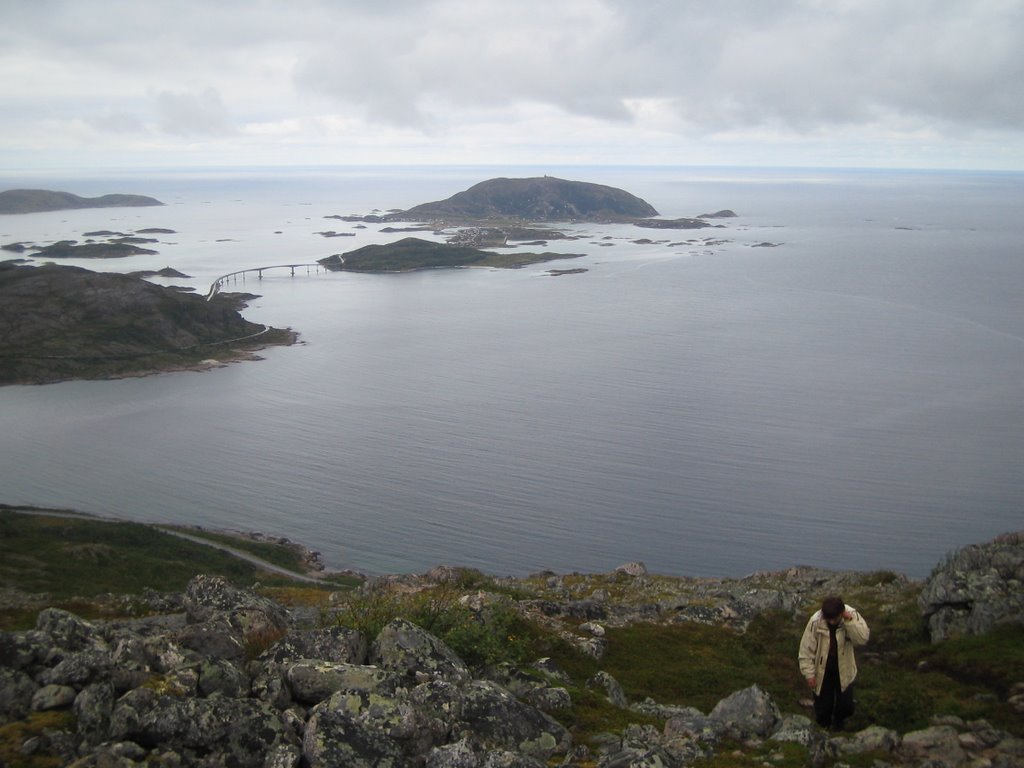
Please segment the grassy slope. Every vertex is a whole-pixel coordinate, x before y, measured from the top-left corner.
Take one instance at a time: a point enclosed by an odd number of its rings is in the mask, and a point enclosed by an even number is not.
[[[255,582],[292,588],[299,594],[317,589],[306,584],[301,586],[222,551],[167,534],[154,527],[130,522],[103,522],[85,517],[51,517],[21,514],[9,509],[0,508],[0,587],[14,588],[29,593],[46,593],[52,605],[66,605],[77,611],[89,611],[89,599],[106,594],[139,594],[146,589],[161,591],[182,591],[192,577],[201,573],[220,575],[239,585],[247,586]],[[22,627],[34,618],[34,611],[0,608],[0,628]],[[281,555],[264,558],[294,564],[294,553],[280,546]],[[255,555],[266,556],[273,544],[256,547]]]

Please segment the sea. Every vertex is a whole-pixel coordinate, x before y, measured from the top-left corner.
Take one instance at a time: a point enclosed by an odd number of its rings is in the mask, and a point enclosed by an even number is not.
[[[1024,173],[1001,172],[685,167],[469,167],[407,166],[0,172],[0,188],[41,187],[90,196],[116,192],[154,195],[163,207],[77,210],[0,217],[0,243],[84,240],[86,231],[164,228],[151,256],[66,262],[105,272],[175,268],[189,277],[153,280],[205,293],[219,276],[238,270],[288,264],[313,265],[237,277],[224,288],[258,294],[243,314],[252,321],[296,330],[300,344],[263,350],[262,359],[199,372],[0,388],[0,503],[74,509],[134,521],[189,524],[286,536],[320,551],[328,567],[375,574],[420,572],[440,563],[473,567],[495,575],[607,571],[633,560],[668,575],[730,577],[799,565],[893,571],[920,579],[951,551],[1024,525]],[[315,264],[325,256],[410,235],[330,217],[406,208],[449,196],[489,177],[546,175],[620,187],[647,200],[667,219],[731,209],[738,215],[701,230],[653,230],[622,224],[566,224],[574,239],[527,247],[583,256],[516,269],[442,269],[400,274],[327,273]],[[586,269],[556,277],[549,269]]]

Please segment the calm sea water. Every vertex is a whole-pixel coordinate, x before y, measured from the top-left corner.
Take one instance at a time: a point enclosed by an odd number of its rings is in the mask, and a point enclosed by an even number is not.
[[[193,277],[166,281],[205,290],[216,276],[240,268],[300,262],[397,237],[323,216],[402,207],[447,196],[487,177],[543,173],[625,187],[673,218],[729,207],[741,215],[720,229],[681,233],[596,224],[572,227],[581,239],[551,249],[583,253],[584,274],[551,278],[548,264],[517,270],[443,270],[400,275],[273,273],[237,286],[262,295],[245,313],[251,320],[298,329],[302,345],[265,351],[265,360],[208,372],[0,389],[0,501],[79,509],[145,521],[180,522],[281,533],[320,549],[330,565],[379,573],[417,571],[445,561],[514,575],[539,569],[599,571],[638,559],[659,573],[732,576],[804,563],[843,568],[891,568],[921,577],[950,549],[1024,527],[1024,332],[1023,175],[670,168],[367,168],[143,173],[111,178],[0,177],[0,187],[37,186],[91,194],[134,191],[162,198],[164,208],[79,211],[0,217],[1,242],[81,238],[85,231],[167,227],[156,256],[80,264],[93,269],[124,271],[172,266]],[[354,237],[324,238],[325,230],[356,232]],[[709,245],[682,242],[711,236],[725,242]]]

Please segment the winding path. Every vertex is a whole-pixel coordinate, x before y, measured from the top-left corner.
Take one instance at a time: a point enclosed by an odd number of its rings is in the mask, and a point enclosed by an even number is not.
[[[262,569],[274,573],[302,582],[320,584],[324,583],[322,575],[313,576],[288,569],[270,562],[244,551],[203,537],[190,534],[157,524],[141,523],[167,534],[221,551],[257,566]],[[116,518],[98,516],[66,510],[55,510],[31,507],[0,505],[0,509],[26,515],[75,519],[103,523],[132,522]]]

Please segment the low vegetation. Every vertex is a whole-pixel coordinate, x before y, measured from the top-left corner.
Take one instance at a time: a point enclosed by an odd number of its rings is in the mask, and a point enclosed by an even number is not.
[[[0,588],[17,591],[22,598],[0,601],[0,629],[22,629],[31,626],[41,604],[66,608],[88,618],[135,614],[141,602],[131,599],[147,590],[162,592],[182,591],[193,576],[203,573],[219,575],[242,587],[259,581],[265,588],[278,590],[275,600],[290,595],[307,604],[325,601],[329,591],[341,588],[341,584],[319,585],[300,584],[214,548],[178,538],[153,526],[128,522],[108,522],[80,515],[57,516],[25,514],[11,507],[0,507]],[[257,551],[271,562],[294,562],[294,552],[283,546],[268,544]],[[244,549],[244,540],[231,541]]]
[[[59,605],[87,617],[133,613],[132,597],[147,589],[178,592],[198,573],[218,574],[241,586],[261,582],[260,591],[284,604],[320,607],[322,622],[360,629],[370,642],[393,617],[407,618],[442,639],[478,673],[511,665],[524,667],[545,656],[564,672],[573,704],[556,717],[573,732],[574,741],[596,747],[611,733],[620,734],[629,724],[662,728],[665,722],[652,715],[615,707],[590,680],[601,670],[618,680],[631,704],[653,699],[657,704],[696,707],[707,714],[725,696],[756,683],[769,693],[784,713],[808,714],[809,694],[796,668],[796,650],[810,604],[792,612],[767,611],[756,615],[743,630],[693,621],[634,623],[606,627],[607,650],[599,660],[580,651],[566,636],[579,633],[580,620],[553,619],[523,608],[518,601],[543,597],[543,578],[495,579],[474,570],[455,570],[438,584],[394,579],[350,590],[291,582],[210,547],[180,539],[151,526],[71,517],[33,516],[0,506],[0,583],[6,596],[45,593],[44,602],[0,611],[0,624],[7,629],[26,629],[41,605]],[[858,711],[847,726],[854,731],[874,724],[903,733],[929,726],[937,716],[955,716],[968,721],[982,719],[1018,737],[1024,737],[1024,723],[1008,701],[1013,684],[1024,681],[1024,626],[1003,626],[986,635],[929,643],[917,603],[921,585],[883,572],[866,575],[843,596],[867,617],[873,630],[870,644],[859,651]],[[808,756],[801,747],[770,742],[760,747],[719,748],[705,766],[719,768],[767,762],[777,766],[803,766]],[[652,576],[637,580],[623,574],[590,576],[565,576],[561,583],[591,593],[596,585],[608,593],[607,601],[628,601],[640,582],[657,594],[670,591],[673,578]],[[32,765],[3,745],[19,744],[57,715],[41,714],[0,728],[0,756],[11,765]],[[246,542],[205,531],[212,539],[254,552],[281,564],[294,563],[295,551],[269,542]],[[254,658],[278,637],[255,638],[247,652]],[[848,760],[850,766],[873,764],[870,754]],[[125,597],[112,601],[101,596],[112,592]]]

